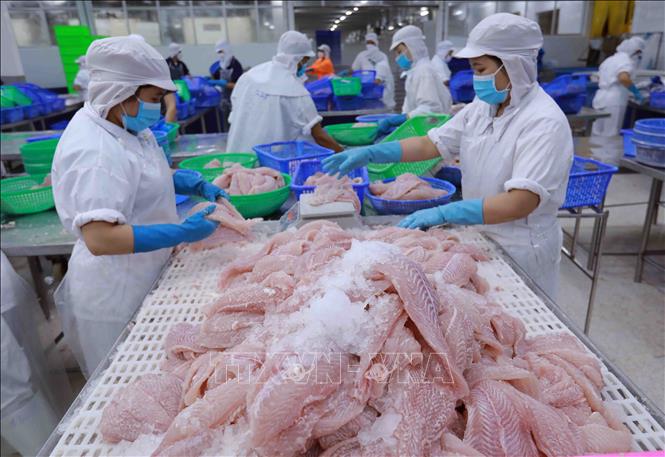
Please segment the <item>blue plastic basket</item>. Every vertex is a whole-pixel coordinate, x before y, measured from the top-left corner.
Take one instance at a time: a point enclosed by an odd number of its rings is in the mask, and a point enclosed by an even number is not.
[[[313,95],[325,95],[329,96],[332,95],[332,87],[330,81],[330,77],[325,77],[311,82],[305,83],[305,88]]]
[[[311,96],[314,102],[317,111],[329,111],[329,102],[331,97],[330,94],[312,94]]]
[[[0,120],[3,124],[7,123],[7,124],[21,121],[24,117],[24,111],[22,107],[18,106],[19,107],[0,108]]]
[[[475,96],[475,92],[473,88],[473,70],[462,70],[452,76],[450,82],[450,92],[455,103],[461,103],[459,102],[467,103],[472,101]]]
[[[50,124],[49,127],[53,130],[63,130],[68,126],[69,122],[69,120],[62,120]]]
[[[378,109],[385,108],[385,104],[384,106],[382,99],[367,99],[363,97],[361,102],[361,106],[360,109]]]
[[[590,159],[575,156],[571,167],[565,201],[561,208],[564,209],[576,208],[601,205],[604,200],[608,186],[613,174],[618,171],[618,167],[609,165]],[[594,167],[592,170],[587,169],[589,166]]]
[[[305,160],[300,163],[296,170],[290,187],[299,201],[301,194],[314,192],[316,186],[305,186],[304,184],[308,177],[322,171],[322,164],[321,160]],[[354,170],[347,175],[351,178],[362,178],[362,183],[352,185],[362,205],[367,190],[369,186],[369,178],[367,169],[364,167]]]
[[[632,141],[633,135],[633,129],[622,129],[621,134],[623,137],[624,156],[629,157],[635,157],[636,153],[635,146]]]
[[[381,114],[361,115],[356,117],[355,120],[356,122],[371,123],[377,123],[381,120],[384,119],[389,118],[395,115],[394,113],[384,113],[386,114]]]
[[[661,109],[665,109],[665,91],[661,90],[662,91],[654,91],[650,93],[650,98],[649,105],[654,108]]]
[[[195,115],[197,110],[195,100],[193,99],[189,101],[187,105],[188,113],[188,117],[190,117]]]
[[[192,96],[195,96],[199,94],[203,91],[205,87],[209,87],[206,79],[202,77],[198,76],[191,77],[187,77],[183,78]]]
[[[43,108],[38,104],[34,104],[30,105],[26,105],[21,107],[23,110],[23,115],[24,119],[31,119],[40,116]]]
[[[383,84],[368,83],[370,84],[363,84],[361,94],[362,98],[367,99],[382,99],[385,87]]]
[[[577,93],[573,94],[569,94],[558,96],[553,97],[554,100],[565,114],[577,114],[585,104],[586,97],[586,93]]]
[[[215,107],[219,105],[221,100],[221,93],[211,86],[204,86],[198,93],[198,95],[194,97],[194,100],[196,108],[202,108]]]
[[[362,85],[372,83],[376,80],[376,71],[372,70],[357,70],[352,73],[352,76],[360,78],[361,82]]]
[[[52,134],[54,135],[39,136],[28,138],[25,141],[28,143],[53,139],[58,139],[63,135],[61,134]]]
[[[446,181],[434,178],[424,177],[420,178],[431,184],[433,188],[446,190],[448,193],[438,198],[425,200],[388,200],[372,195],[371,190],[367,192],[367,196],[376,212],[381,215],[396,214],[409,214],[415,211],[442,205],[448,203],[456,192],[455,186]],[[394,181],[396,178],[382,180],[386,183]]]
[[[54,111],[60,111],[65,109],[65,100],[60,98],[56,98],[56,99],[50,101],[51,110]]]
[[[341,111],[349,111],[362,109],[363,105],[364,99],[358,96],[337,96],[333,95],[333,102],[334,110]]]
[[[643,119],[639,120],[635,123],[633,131],[634,133],[633,141],[644,143],[656,147],[661,147],[665,148],[665,118],[653,118],[649,119]]]
[[[318,159],[322,159],[333,154],[332,150],[305,141],[297,140],[299,141],[276,142],[267,144],[257,145],[253,147],[254,152],[256,153],[261,166],[269,167],[277,170],[283,173],[294,174],[299,164],[305,160]]]
[[[189,105],[186,101],[182,103],[176,103],[177,117],[178,120],[184,120],[188,118],[189,116]]]

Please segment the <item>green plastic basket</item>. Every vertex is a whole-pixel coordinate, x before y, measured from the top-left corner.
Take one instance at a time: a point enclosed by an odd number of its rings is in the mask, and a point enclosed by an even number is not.
[[[24,164],[29,163],[52,163],[53,157],[60,138],[54,138],[56,139],[51,139],[26,143],[20,146],[20,153]]]
[[[17,87],[8,85],[6,86],[0,86],[0,96],[9,100],[15,105],[20,106],[25,106],[32,105],[32,100],[20,91]]]
[[[201,173],[205,179],[210,181],[222,174],[225,168],[224,167],[212,168],[204,168],[204,166],[212,160],[217,159],[223,162],[235,162],[246,168],[254,168],[257,161],[256,155],[251,153],[223,153],[219,154],[208,154],[184,160],[179,163],[179,169],[188,169],[197,171]]]
[[[230,196],[230,201],[242,215],[246,218],[264,217],[272,214],[279,210],[289,197],[290,191],[291,178],[288,174],[282,173],[285,182],[285,186],[279,189],[269,192],[251,195],[234,195]]]
[[[332,90],[335,96],[356,96],[360,94],[362,89],[361,79],[357,77],[343,77],[341,78],[335,78],[331,79]]]
[[[191,98],[191,94],[187,85],[185,81],[183,80],[175,80],[172,82],[176,85],[177,89],[177,94],[181,97],[183,101],[188,102],[189,102]]]
[[[372,144],[376,138],[377,134],[377,124],[351,123],[345,123],[341,124],[335,124],[324,127],[327,132],[338,142],[344,145],[357,146]]]
[[[439,157],[434,159],[416,162],[402,162],[382,164],[368,164],[368,170],[369,176],[371,181],[393,178],[406,173],[412,173],[420,176],[427,172],[441,160]],[[430,114],[415,117],[408,120],[385,138],[382,142],[396,141],[416,136],[425,136],[429,130],[441,126],[451,118],[451,115],[439,114]]]
[[[13,107],[16,105],[10,99],[3,96],[0,96],[0,106],[4,108]]]
[[[167,132],[167,138],[171,143],[175,142],[178,132],[180,125],[177,123],[166,123],[166,125],[170,128]]]
[[[55,205],[51,186],[34,189],[30,188],[42,183],[44,176],[27,176],[25,177],[8,178],[0,180],[0,210],[4,213],[16,215],[36,213],[52,209]]]

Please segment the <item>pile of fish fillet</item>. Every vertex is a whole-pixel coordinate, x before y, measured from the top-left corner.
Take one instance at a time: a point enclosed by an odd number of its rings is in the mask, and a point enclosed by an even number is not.
[[[386,183],[379,181],[372,182],[369,187],[371,193],[376,196],[388,200],[425,200],[437,198],[449,194],[446,190],[434,188],[431,184],[414,174],[410,173],[406,173],[398,176],[394,181]]]
[[[225,169],[222,174],[213,180],[212,183],[224,190],[230,195],[246,195],[263,193],[268,192],[284,187],[285,183],[284,179],[280,172],[271,168],[265,167],[254,168],[252,169],[242,167],[239,163],[235,163],[230,167]]]
[[[318,172],[307,178],[304,184],[306,186],[316,186],[313,194],[313,198],[309,200],[309,204],[315,206],[320,206],[328,203],[339,202],[349,202],[353,204],[356,212],[360,213],[362,205],[352,185],[362,183],[362,177],[352,178],[348,176],[344,176],[340,178],[323,173]]]
[[[489,284],[478,274],[487,255],[474,246],[463,244],[450,232],[437,228],[424,232],[393,227],[363,231],[346,231],[331,222],[318,221],[271,236],[260,249],[220,267],[218,289],[202,309],[205,318],[200,324],[180,323],[173,326],[165,340],[166,357],[159,373],[144,375],[118,392],[102,412],[101,433],[108,442],[133,441],[145,434],[159,435],[162,440],[152,455],[349,456],[557,456],[629,451],[632,436],[599,395],[604,383],[599,362],[569,333],[527,337],[523,323],[492,302]]]

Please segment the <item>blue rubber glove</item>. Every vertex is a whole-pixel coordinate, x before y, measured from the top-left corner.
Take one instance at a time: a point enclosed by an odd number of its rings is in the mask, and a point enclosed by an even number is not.
[[[634,95],[636,102],[640,104],[643,103],[644,99],[639,90],[635,85],[636,84],[632,84],[629,88],[629,91]]]
[[[209,236],[215,231],[220,222],[208,220],[206,216],[212,213],[216,209],[215,205],[210,205],[205,209],[192,215],[180,224],[168,224],[138,225],[132,226],[134,237],[134,252],[137,253],[147,252],[169,247],[175,246],[183,242],[193,242],[201,240]]]
[[[384,134],[390,132],[393,128],[399,126],[407,120],[407,116],[404,114],[398,114],[396,115],[379,120],[378,125],[378,134]]]
[[[445,205],[421,210],[415,212],[401,220],[398,225],[399,227],[412,229],[429,227],[446,223],[465,225],[470,225],[483,224],[483,203],[482,199],[476,199],[472,200],[463,200]]]
[[[224,79],[214,80],[210,79],[212,80],[207,81],[212,85],[226,87],[228,83],[228,81]]]
[[[220,197],[228,200],[229,198],[228,194],[220,188],[204,180],[201,173],[191,170],[177,170],[173,175],[173,180],[176,193],[183,195],[193,195],[202,197],[209,201],[215,202]]]
[[[358,168],[365,166],[369,163],[385,163],[400,162],[402,155],[402,149],[399,140],[394,142],[382,143],[356,148],[341,152],[325,158],[322,163],[322,167],[325,172],[331,175],[340,174],[338,175],[343,176]]]

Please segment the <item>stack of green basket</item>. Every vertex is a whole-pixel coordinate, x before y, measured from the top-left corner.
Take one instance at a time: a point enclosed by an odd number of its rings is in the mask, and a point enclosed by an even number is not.
[[[55,25],[54,30],[57,44],[59,49],[64,71],[66,78],[69,93],[75,92],[73,89],[73,82],[79,69],[79,65],[75,62],[79,57],[85,55],[90,44],[97,39],[106,38],[103,36],[91,35],[88,26],[73,26]]]
[[[36,141],[23,144],[20,148],[20,153],[26,173],[33,175],[45,175],[51,172],[52,162],[59,139],[50,139],[48,140]]]
[[[0,180],[0,212],[12,215],[30,214],[49,210],[55,206],[51,185],[43,185],[44,176],[21,176],[23,177],[8,178]]]

